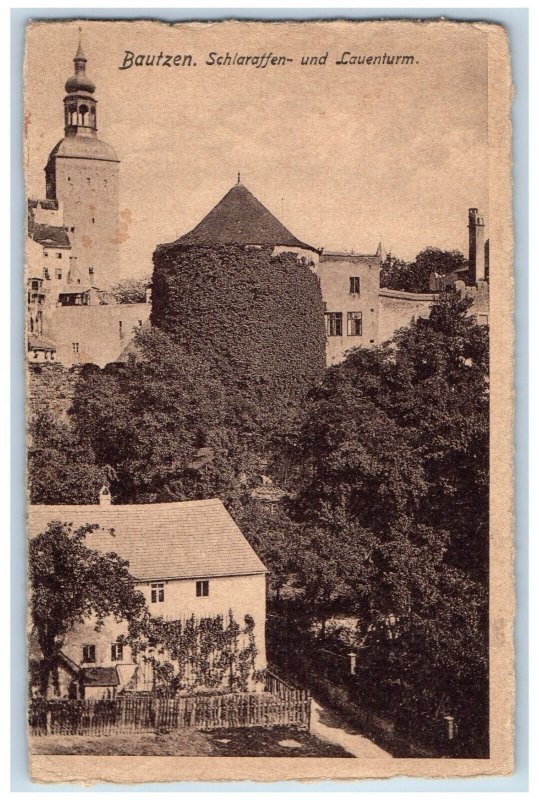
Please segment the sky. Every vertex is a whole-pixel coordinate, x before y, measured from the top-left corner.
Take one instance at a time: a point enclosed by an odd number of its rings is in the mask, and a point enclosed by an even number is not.
[[[235,183],[240,170],[243,184],[300,239],[318,247],[374,253],[379,241],[396,256],[410,260],[427,245],[467,252],[467,208],[478,207],[488,221],[487,35],[476,26],[405,23],[299,23],[292,26],[281,23],[205,23],[183,24],[81,21],[80,27],[88,74],[96,85],[99,137],[113,146],[120,160],[120,206],[129,229],[120,251],[121,272],[125,277],[151,274],[154,247],[190,231]],[[28,27],[25,66],[26,176],[28,196],[45,197],[44,168],[49,152],[63,136],[64,81],[74,72],[72,60],[78,45],[78,22],[41,22]],[[213,66],[206,64],[210,53],[252,55],[272,53],[294,59],[284,66]],[[196,66],[120,68],[127,50],[136,54],[190,54]],[[413,65],[337,65],[345,51],[355,55],[414,55]],[[326,65],[301,66],[301,58],[327,54]]]

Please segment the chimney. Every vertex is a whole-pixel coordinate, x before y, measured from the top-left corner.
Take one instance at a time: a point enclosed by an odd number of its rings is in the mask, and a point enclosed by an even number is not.
[[[103,485],[99,493],[99,506],[111,506],[111,496],[109,488],[105,485]]]
[[[484,222],[483,218],[479,216],[477,208],[469,208],[469,215],[469,284],[476,285],[478,281],[485,279],[485,239]]]

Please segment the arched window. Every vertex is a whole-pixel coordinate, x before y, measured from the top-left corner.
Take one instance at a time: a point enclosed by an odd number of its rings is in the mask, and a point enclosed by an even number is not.
[[[86,117],[88,114],[89,110],[87,106],[82,104],[79,108],[79,112],[81,116],[81,125],[86,125]]]

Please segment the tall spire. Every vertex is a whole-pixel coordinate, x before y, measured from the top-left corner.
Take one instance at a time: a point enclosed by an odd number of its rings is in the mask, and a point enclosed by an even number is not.
[[[82,46],[81,27],[79,27],[79,35],[78,48],[74,59],[75,65],[77,61],[82,61],[86,62],[87,60],[83,51]]]
[[[74,75],[66,81],[65,88],[67,95],[64,99],[65,115],[65,132],[66,136],[82,135],[87,136],[95,136],[97,130],[96,119],[96,101],[93,96],[95,89],[95,85],[86,74],[86,66],[87,60],[82,47],[81,30],[79,27],[79,38],[77,51],[73,59],[75,68]]]
[[[77,51],[73,59],[75,67],[75,74],[66,81],[65,88],[66,92],[71,94],[81,92],[92,94],[95,92],[95,84],[90,80],[86,74],[86,66],[87,60],[82,47],[81,34],[81,30],[79,27],[79,39]]]

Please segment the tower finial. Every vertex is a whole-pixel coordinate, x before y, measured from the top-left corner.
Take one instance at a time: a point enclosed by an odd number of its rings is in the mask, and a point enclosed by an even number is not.
[[[80,25],[78,29],[79,33],[78,48],[74,60],[75,62],[82,61],[86,62],[87,60],[83,51],[82,46],[82,38],[81,34],[82,30]]]
[[[241,182],[241,174],[238,170],[237,182],[238,186]]]

